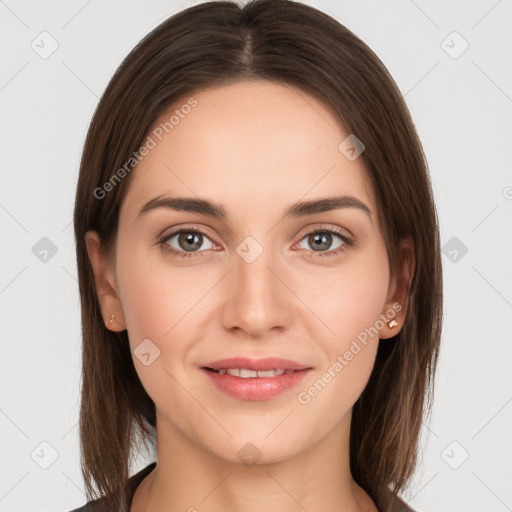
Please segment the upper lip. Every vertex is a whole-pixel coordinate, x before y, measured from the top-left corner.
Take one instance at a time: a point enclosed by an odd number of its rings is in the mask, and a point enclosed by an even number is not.
[[[277,369],[292,370],[300,370],[309,369],[309,366],[290,360],[281,358],[269,357],[261,359],[252,359],[240,357],[236,357],[234,358],[228,358],[208,363],[204,365],[204,368],[209,368],[214,370],[242,368],[257,371],[273,370]]]

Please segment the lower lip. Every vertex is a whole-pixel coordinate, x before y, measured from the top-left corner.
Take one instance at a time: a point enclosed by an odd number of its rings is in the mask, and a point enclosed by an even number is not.
[[[238,399],[258,401],[270,399],[299,384],[304,378],[309,371],[309,369],[300,370],[287,374],[286,373],[275,377],[262,377],[246,378],[236,377],[229,374],[221,374],[209,370],[203,369],[212,382],[222,391],[231,396]]]

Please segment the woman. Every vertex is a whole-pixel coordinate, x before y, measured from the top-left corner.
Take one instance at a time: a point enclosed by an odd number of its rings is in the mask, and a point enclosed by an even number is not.
[[[395,83],[374,53],[344,26],[315,8],[287,0],[255,0],[241,7],[231,2],[210,2],[193,6],[169,18],[141,41],[117,70],[97,107],[84,148],[77,191],[74,218],[83,325],[83,365],[80,420],[82,467],[89,503],[79,510],[165,511],[184,510],[307,510],[382,511],[413,510],[396,495],[407,487],[416,465],[418,440],[424,413],[430,411],[441,332],[442,286],[438,226],[425,157],[406,106]],[[157,461],[130,478],[128,468],[140,442],[156,444]]]

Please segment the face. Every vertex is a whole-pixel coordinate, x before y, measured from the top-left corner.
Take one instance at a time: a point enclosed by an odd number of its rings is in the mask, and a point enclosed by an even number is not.
[[[127,329],[136,370],[145,389],[156,404],[158,428],[187,439],[196,446],[226,460],[238,461],[246,450],[254,450],[264,463],[293,457],[346,426],[352,408],[367,383],[373,367],[379,340],[393,335],[386,322],[401,315],[394,306],[397,293],[389,272],[388,257],[377,219],[376,201],[367,178],[362,158],[348,159],[338,146],[348,136],[327,107],[309,95],[290,86],[261,81],[246,81],[191,94],[163,114],[153,128],[160,126],[193,95],[197,102],[171,129],[151,132],[156,145],[137,165],[120,213],[115,262],[107,277],[114,291],[101,297],[104,308],[117,315],[112,328]],[[184,208],[187,202],[141,210],[153,198],[206,200],[224,211],[224,217]],[[335,197],[346,198],[330,209],[301,207],[285,215],[291,205]],[[244,360],[223,362],[236,357]]]

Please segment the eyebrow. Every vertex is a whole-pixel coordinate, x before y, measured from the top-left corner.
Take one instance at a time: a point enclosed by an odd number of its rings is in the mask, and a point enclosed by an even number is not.
[[[176,211],[183,211],[196,213],[205,215],[225,221],[228,217],[226,210],[222,206],[203,199],[196,198],[158,196],[146,202],[139,212],[138,218],[140,218],[149,212],[159,208],[164,208]],[[298,218],[343,208],[356,208],[362,210],[370,217],[372,213],[367,205],[355,197],[351,196],[335,196],[314,200],[294,203],[286,208],[283,213],[283,218],[290,217]]]

